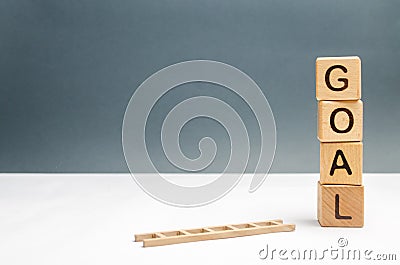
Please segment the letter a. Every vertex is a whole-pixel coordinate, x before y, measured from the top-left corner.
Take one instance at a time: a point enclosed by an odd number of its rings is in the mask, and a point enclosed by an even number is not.
[[[350,175],[352,175],[352,172],[350,167],[344,155],[343,151],[339,149],[340,150],[337,150],[332,164],[330,172],[330,176],[333,176],[336,169],[346,169],[347,173]],[[337,161],[340,155],[341,158],[343,163],[342,165],[338,165],[337,162]]]

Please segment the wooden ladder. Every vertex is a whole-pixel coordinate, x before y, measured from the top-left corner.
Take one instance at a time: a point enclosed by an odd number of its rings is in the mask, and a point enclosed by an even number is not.
[[[295,224],[283,224],[283,220],[269,220],[265,221],[248,223],[225,225],[200,228],[157,232],[142,234],[135,234],[135,242],[143,242],[143,247],[148,247],[165,245],[182,243],[199,241],[219,239],[236,237],[254,235],[278,232],[287,232],[295,230]]]

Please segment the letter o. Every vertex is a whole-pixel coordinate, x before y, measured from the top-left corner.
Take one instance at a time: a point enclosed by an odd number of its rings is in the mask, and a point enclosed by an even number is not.
[[[354,117],[352,113],[349,109],[345,108],[337,108],[331,113],[330,118],[330,125],[334,132],[335,131],[337,133],[346,133],[350,131],[353,127],[354,123]],[[346,129],[342,130],[338,129],[335,124],[335,117],[337,113],[344,111],[348,116],[349,118],[349,123]]]

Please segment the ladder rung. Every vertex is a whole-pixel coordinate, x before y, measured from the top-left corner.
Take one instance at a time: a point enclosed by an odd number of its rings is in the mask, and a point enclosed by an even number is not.
[[[184,230],[179,230],[180,233],[184,235],[189,235],[192,234]]]

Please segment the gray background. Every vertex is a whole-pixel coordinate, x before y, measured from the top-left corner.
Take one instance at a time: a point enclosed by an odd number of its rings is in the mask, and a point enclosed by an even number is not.
[[[202,1],[156,1],[105,0],[89,1],[25,1],[1,0],[0,5],[0,172],[127,172],[121,145],[121,128],[125,108],[136,87],[150,75],[168,65],[186,60],[203,59],[222,61],[243,70],[255,80],[268,98],[276,120],[278,141],[275,159],[272,168],[272,172],[319,172],[318,140],[316,135],[315,60],[316,56],[359,55],[362,59],[364,115],[364,169],[368,172],[400,172],[400,146],[398,138],[400,126],[399,86],[400,36],[400,1],[394,1]],[[160,164],[160,170],[173,171],[167,164],[157,146],[159,135],[156,127],[162,120],[161,114],[186,97],[201,94],[212,94],[231,103],[251,122],[251,114],[241,100],[220,87],[201,84],[192,84],[177,88],[157,105],[149,126],[155,128],[149,132],[149,150]],[[190,156],[196,156],[196,138],[212,134],[219,143],[222,153],[211,170],[219,170],[226,159],[224,153],[229,145],[226,133],[211,120],[200,120],[184,128],[182,139],[184,151]],[[250,134],[256,129],[254,122],[249,128]]]

